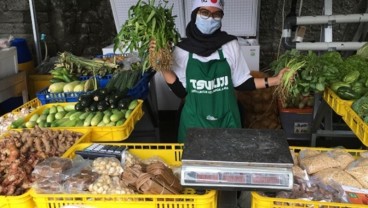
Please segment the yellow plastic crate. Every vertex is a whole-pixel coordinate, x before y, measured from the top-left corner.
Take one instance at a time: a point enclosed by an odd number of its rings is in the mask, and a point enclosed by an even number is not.
[[[22,105],[17,108],[16,108],[9,113],[4,114],[2,117],[7,118],[11,112],[12,113],[15,114],[21,112],[22,109],[25,108],[35,108],[35,109],[42,105],[40,101],[36,98],[34,99],[33,99]]]
[[[138,104],[123,124],[119,126],[114,126],[110,127],[106,126],[96,127],[98,126],[90,127],[59,127],[54,129],[68,129],[73,131],[76,130],[76,131],[86,129],[91,129],[92,132],[91,141],[98,142],[121,141],[127,139],[133,130],[135,125],[142,117],[144,113],[142,109],[143,100],[138,100]],[[40,114],[46,109],[56,105],[67,106],[65,105],[76,104],[74,103],[51,103],[42,106],[25,117],[25,121],[28,121],[32,115],[36,114]]]
[[[35,109],[42,105],[39,99],[35,98],[31,100],[22,105],[17,108],[16,108],[13,110],[12,111],[13,113],[17,113],[21,111],[24,108],[35,108]]]
[[[313,201],[309,201],[294,199],[278,198],[263,196],[256,192],[252,192],[252,208],[308,208],[312,207],[317,208],[361,208],[367,206],[356,204],[343,203],[323,202]],[[308,149],[316,150],[324,152],[332,150],[329,148],[324,148],[302,147],[290,147],[290,149],[297,153],[301,150]],[[347,149],[345,150],[354,156],[354,157],[358,157],[361,153],[366,152],[366,150],[359,150]]]
[[[345,116],[347,114],[345,105],[346,106],[350,107],[352,105],[353,101],[349,100],[345,100],[341,99],[338,95],[329,88],[325,88],[327,89],[324,91],[323,97],[324,99],[328,104],[336,113],[337,114],[341,116]]]
[[[17,196],[0,196],[0,208],[33,208],[35,207],[35,203],[32,196],[31,195],[31,190],[28,190],[28,191],[21,195]],[[77,146],[78,145],[82,143],[89,143],[90,141],[91,134],[91,130],[85,129],[81,129],[83,130],[74,130],[72,131],[83,133],[83,136],[78,139],[73,146],[66,151],[62,156],[62,157],[66,157],[74,152],[74,150]]]
[[[368,146],[368,126],[356,112],[350,107],[346,107],[347,114],[343,118],[343,119],[345,122],[353,132],[365,146]]]
[[[33,208],[35,207],[35,203],[30,193],[32,191],[27,191],[27,192],[19,196],[0,196],[0,208]]]
[[[27,109],[33,108],[35,109],[42,105],[40,101],[37,99],[33,99],[31,100],[17,108],[13,110],[12,111],[12,112],[7,113],[1,116],[1,118],[5,120],[13,121],[17,118],[15,117],[10,117],[11,114],[16,114],[20,113],[22,109]],[[5,128],[1,128],[0,131],[0,136],[6,130]]]
[[[32,189],[31,194],[38,208],[59,208],[66,205],[84,205],[96,208],[116,207],[137,208],[217,208],[217,192],[213,190],[208,190],[205,194],[197,195],[193,189],[185,189],[184,194],[176,195],[159,195],[137,194],[124,195],[80,194],[38,194]],[[125,143],[119,144],[109,143],[112,145],[124,146],[128,147],[130,152],[142,159],[146,159],[155,156],[162,158],[167,164],[176,166],[181,164],[181,160],[183,145],[181,144],[135,144]],[[76,146],[72,154],[69,155],[69,159],[75,156],[74,152],[77,150],[81,150],[92,144],[81,144]]]

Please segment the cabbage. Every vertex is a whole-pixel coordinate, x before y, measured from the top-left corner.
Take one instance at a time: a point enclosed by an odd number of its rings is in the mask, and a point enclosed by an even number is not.
[[[73,92],[75,86],[76,86],[81,82],[79,81],[74,81],[69,83],[68,82],[65,86],[64,84],[63,91],[64,92]]]
[[[365,43],[362,47],[357,50],[357,55],[358,55],[366,59],[368,59],[368,43]]]
[[[63,91],[63,87],[67,84],[64,82],[57,82],[59,83],[54,83],[49,86],[48,92],[53,93],[62,93]]]

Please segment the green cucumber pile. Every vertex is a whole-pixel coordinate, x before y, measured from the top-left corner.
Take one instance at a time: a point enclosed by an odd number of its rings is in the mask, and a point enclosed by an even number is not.
[[[124,124],[138,104],[138,100],[134,99],[129,101],[124,108],[115,109],[107,108],[105,110],[87,111],[78,111],[76,108],[76,104],[69,104],[64,106],[57,104],[53,105],[49,108],[47,108],[40,112],[33,114],[27,122],[23,119],[19,119],[15,121],[11,124],[11,128],[32,128],[36,126],[43,127],[71,127],[108,126],[119,126]]]

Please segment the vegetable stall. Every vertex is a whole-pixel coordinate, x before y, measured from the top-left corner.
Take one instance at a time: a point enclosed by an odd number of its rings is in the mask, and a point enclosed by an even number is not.
[[[28,208],[107,207],[130,207],[221,208],[234,207],[234,201],[240,201],[238,194],[250,193],[248,201],[253,208],[316,207],[359,208],[364,204],[364,194],[368,194],[367,166],[368,151],[364,147],[368,145],[367,127],[368,119],[368,44],[364,45],[352,55],[344,56],[337,50],[323,51],[287,49],[269,65],[270,71],[252,72],[252,76],[263,78],[278,74],[285,67],[290,68],[283,76],[279,86],[236,95],[244,101],[240,103],[252,111],[252,115],[245,114],[248,127],[240,129],[188,129],[189,139],[184,143],[136,143],[132,135],[148,113],[146,106],[152,85],[151,78],[171,69],[174,60],[172,56],[173,48],[181,39],[177,26],[176,5],[171,5],[170,1],[138,0],[127,10],[127,17],[112,42],[112,54],[97,54],[93,57],[78,56],[69,51],[58,52],[49,74],[48,85],[34,93],[35,98],[0,117],[0,144],[3,150],[0,156],[0,206]],[[345,124],[363,145],[361,149],[291,146],[292,139],[309,140],[314,131],[313,124],[318,103],[324,103],[335,112],[335,116]],[[321,124],[320,128],[329,128]]]

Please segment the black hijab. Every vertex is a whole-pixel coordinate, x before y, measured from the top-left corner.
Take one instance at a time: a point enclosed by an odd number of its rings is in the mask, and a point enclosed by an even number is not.
[[[186,28],[186,34],[187,38],[183,38],[182,41],[177,44],[177,46],[189,52],[194,53],[198,55],[206,57],[209,56],[223,45],[237,38],[236,37],[228,34],[225,32],[221,31],[221,27],[212,34],[207,35],[199,31],[195,24],[197,15],[199,7],[192,12],[191,16],[191,20],[188,24]]]

